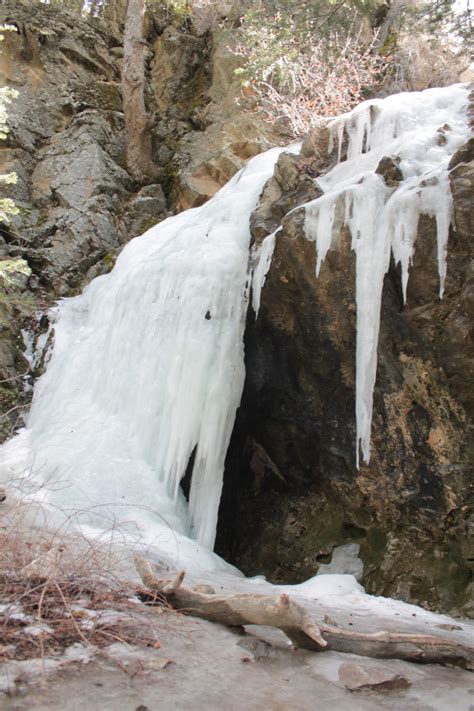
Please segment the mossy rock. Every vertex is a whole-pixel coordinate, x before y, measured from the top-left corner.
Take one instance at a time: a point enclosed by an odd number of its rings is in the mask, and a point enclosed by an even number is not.
[[[119,82],[103,81],[97,81],[90,83],[77,85],[74,89],[74,99],[87,107],[103,110],[119,111],[123,111],[123,106],[121,88]]]
[[[140,233],[142,234],[156,225],[159,221],[156,217],[154,217],[150,216],[143,221],[140,226]]]

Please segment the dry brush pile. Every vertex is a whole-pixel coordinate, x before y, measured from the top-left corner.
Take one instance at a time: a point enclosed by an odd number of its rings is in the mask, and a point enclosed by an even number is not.
[[[26,507],[18,505],[0,517],[0,662],[16,661],[62,655],[72,645],[79,644],[98,655],[106,655],[107,647],[118,642],[132,645],[159,648],[160,644],[156,630],[141,614],[136,586],[125,583],[112,572],[116,565],[109,544],[99,544],[79,535],[63,535],[33,528],[28,529],[22,525]]]

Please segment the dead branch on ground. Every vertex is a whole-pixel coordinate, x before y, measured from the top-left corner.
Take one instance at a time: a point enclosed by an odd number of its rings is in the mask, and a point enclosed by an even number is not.
[[[191,615],[228,626],[261,625],[277,627],[287,635],[295,647],[316,651],[329,650],[379,658],[395,658],[418,663],[433,663],[457,666],[474,671],[474,648],[443,637],[419,634],[395,633],[384,631],[375,633],[359,632],[315,622],[303,606],[293,600],[286,594],[278,596],[242,593],[232,593],[221,595],[200,592],[182,585],[185,573],[181,571],[172,581],[157,578],[148,560],[136,554],[135,565],[145,587],[159,594],[173,607]]]

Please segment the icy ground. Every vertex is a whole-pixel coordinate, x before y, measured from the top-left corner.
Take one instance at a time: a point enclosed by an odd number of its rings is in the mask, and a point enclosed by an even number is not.
[[[144,652],[116,644],[109,652],[111,660],[85,661],[81,664],[69,665],[53,680],[47,680],[34,690],[4,699],[2,709],[6,711],[82,711],[85,707],[90,711],[221,711],[315,711],[327,708],[344,711],[471,711],[473,699],[472,677],[469,673],[434,667],[420,667],[397,661],[387,661],[380,663],[375,660],[333,653],[317,656],[307,652],[287,650],[265,630],[259,638],[239,638],[233,633],[205,622],[166,614],[160,617],[159,627],[162,649]],[[385,676],[388,680],[400,676],[410,684],[409,688],[397,690],[348,690],[344,683],[348,673],[361,671],[367,675],[368,680]],[[127,669],[125,673],[112,662],[115,657]],[[262,636],[272,640],[272,647],[267,646]]]
[[[474,675],[470,672],[431,665],[423,666],[395,660],[382,660],[332,652],[316,653],[293,649],[288,639],[278,630],[263,627],[247,626],[245,635],[173,611],[146,607],[136,598],[130,598],[131,607],[88,611],[86,601],[80,608],[78,623],[87,635],[91,626],[106,618],[123,619],[124,624],[136,626],[136,640],[147,638],[160,643],[150,647],[139,643],[115,643],[99,652],[93,645],[75,644],[59,654],[23,661],[6,661],[0,668],[0,708],[5,711],[40,710],[82,711],[85,703],[91,711],[134,711],[143,704],[149,711],[174,709],[195,711],[248,710],[302,711],[323,708],[330,703],[338,711],[364,709],[430,711],[473,711]],[[204,583],[211,586],[217,594],[234,591],[269,594],[288,593],[303,604],[315,620],[347,629],[370,632],[385,631],[434,635],[469,645],[474,643],[472,623],[432,613],[398,601],[367,595],[351,574],[322,575],[297,586],[275,586],[261,578],[247,579],[223,570],[203,571],[195,567],[186,575],[185,584],[191,587]],[[111,572],[127,589],[135,590],[139,580],[131,562],[131,551],[124,545],[117,545],[107,558],[109,567],[103,569],[104,574]],[[35,535],[26,504],[0,504],[0,520],[3,527],[9,523],[9,515],[20,521],[19,527],[30,537]],[[160,549],[151,547],[145,553],[163,577],[173,577],[176,567],[164,558]],[[20,599],[12,610],[2,606],[0,616],[12,615],[26,623],[25,634],[38,634],[40,623],[32,619],[23,619]],[[78,544],[77,537],[60,536],[53,530],[53,541],[64,548]],[[341,551],[346,557],[352,551]],[[43,624],[41,633],[48,634]]]
[[[328,708],[341,711],[472,711],[474,700],[474,685],[472,673],[442,667],[414,665],[396,660],[378,660],[331,652],[320,654],[290,649],[283,634],[270,628],[247,628],[247,635],[240,635],[217,625],[171,612],[157,613],[148,609],[141,612],[143,619],[136,622],[153,629],[162,645],[158,650],[117,643],[108,648],[106,658],[94,658],[86,648],[77,645],[69,651],[61,664],[54,660],[46,660],[46,671],[42,674],[41,661],[12,664],[0,674],[0,685],[10,685],[11,696],[0,694],[1,711],[83,711],[84,707],[91,711],[227,711],[317,711]],[[36,686],[26,684],[35,674]]]

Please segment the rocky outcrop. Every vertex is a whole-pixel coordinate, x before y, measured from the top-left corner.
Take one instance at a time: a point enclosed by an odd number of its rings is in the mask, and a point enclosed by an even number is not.
[[[339,249],[329,253],[316,280],[314,245],[304,237],[302,209],[285,216],[262,294],[258,320],[250,313],[245,342],[247,378],[227,463],[217,548],[248,574],[266,574],[271,580],[292,582],[313,576],[340,544],[358,543],[364,567],[363,583],[368,591],[472,615],[472,567],[473,563],[472,470],[469,453],[469,418],[473,406],[472,315],[473,311],[472,232],[472,198],[474,183],[474,163],[470,144],[453,157],[450,176],[455,208],[455,225],[450,236],[446,293],[439,301],[435,227],[430,219],[422,217],[408,289],[407,305],[403,306],[400,273],[393,265],[385,278],[372,429],[373,452],[370,464],[355,468],[355,305],[354,298],[355,260],[346,231],[341,232]],[[315,197],[311,190],[305,193],[309,173],[318,160],[315,136],[310,150],[306,145],[299,163],[295,156],[283,155],[252,220],[257,242],[281,223],[281,212]],[[398,179],[398,167],[387,158],[377,170],[391,181]]]
[[[38,278],[39,285],[55,295],[64,295],[81,286],[88,269],[122,244],[128,238],[121,222],[124,200],[135,188],[125,169],[124,133],[118,68],[111,54],[107,35],[72,15],[41,6],[32,18],[29,6],[15,3],[15,9],[4,5],[6,22],[13,23],[17,30],[6,34],[1,61],[8,83],[18,89],[18,96],[9,108],[10,131],[6,153],[7,169],[16,171],[19,181],[13,195],[20,212],[4,235],[9,247],[9,255],[25,258]]]
[[[155,43],[150,86],[151,100],[156,107],[158,120],[154,132],[172,163],[169,173],[173,187],[173,197],[179,210],[200,205],[211,197],[252,157],[275,144],[284,143],[288,136],[282,127],[272,126],[256,116],[252,108],[252,97],[243,95],[239,78],[234,71],[240,66],[240,58],[231,50],[236,41],[229,30],[215,25],[203,25],[198,21],[197,26],[202,32],[195,37],[182,29],[168,27]]]

